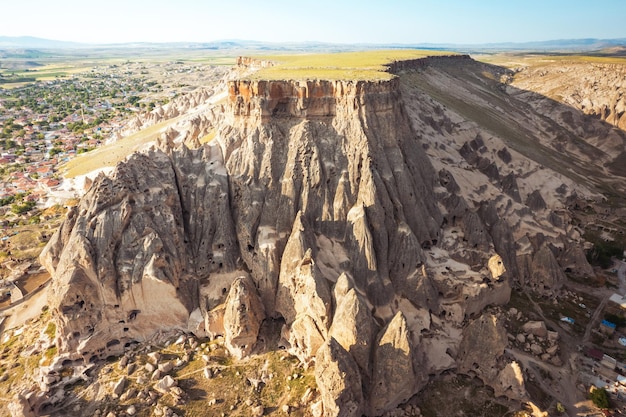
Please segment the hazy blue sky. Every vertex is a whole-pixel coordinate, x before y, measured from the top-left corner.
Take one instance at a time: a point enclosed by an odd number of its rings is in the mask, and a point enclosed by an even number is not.
[[[463,43],[512,42],[577,38],[626,38],[626,0],[606,0],[599,2],[584,0],[388,0],[381,1],[349,0],[288,1],[284,0],[12,0],[2,2],[0,9],[0,35],[9,36],[28,35],[60,40],[102,43],[138,41],[207,41],[223,39],[242,39],[268,41],[321,41],[341,43]]]

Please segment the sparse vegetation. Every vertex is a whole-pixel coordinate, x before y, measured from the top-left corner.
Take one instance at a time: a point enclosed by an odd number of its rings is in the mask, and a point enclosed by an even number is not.
[[[597,232],[592,232],[588,231],[584,236],[586,240],[593,243],[593,249],[587,253],[587,260],[593,265],[597,265],[604,269],[610,268],[613,263],[611,257],[622,257],[625,246],[623,242],[603,239]]]
[[[608,409],[610,406],[610,400],[609,396],[607,392],[604,388],[597,388],[591,392],[589,396],[594,405],[601,409]]]
[[[362,52],[349,52],[326,54],[304,54],[298,55],[264,56],[257,57],[261,59],[276,62],[275,66],[265,68],[250,76],[255,79],[281,80],[285,79],[302,80],[319,79],[334,80],[340,79],[349,80],[383,80],[393,78],[392,74],[386,72],[387,65],[395,61],[422,58],[435,55],[451,55],[451,52],[416,50],[373,50]]]
[[[562,415],[566,411],[564,406],[559,402],[557,402],[555,409],[555,410],[558,415]]]
[[[456,415],[494,417],[500,417],[509,412],[509,407],[493,398],[493,391],[477,379],[473,379],[467,376],[460,375],[453,377],[449,376],[441,378],[427,385],[425,389],[417,395],[417,402],[424,417],[438,417],[444,415]]]
[[[50,321],[47,326],[44,333],[52,340],[53,340],[56,335],[56,326],[54,322]]]

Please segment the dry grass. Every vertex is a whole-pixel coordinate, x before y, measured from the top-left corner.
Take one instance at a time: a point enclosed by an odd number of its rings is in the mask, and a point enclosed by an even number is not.
[[[113,167],[123,160],[129,155],[139,150],[147,144],[156,141],[160,134],[164,132],[169,126],[176,123],[182,116],[179,116],[154,125],[123,138],[113,143],[101,147],[95,150],[80,155],[66,163],[62,168],[64,177],[69,178],[73,178],[77,176],[84,175],[95,170],[109,167]]]
[[[210,142],[216,137],[217,131],[215,130],[211,130],[210,132],[201,138],[200,138],[199,142],[202,144],[205,144]]]
[[[249,77],[253,79],[286,80],[295,79],[299,80],[314,79],[336,80],[340,79],[355,80],[386,80],[392,78],[392,74],[386,72],[387,65],[395,61],[414,59],[438,55],[448,55],[452,53],[445,51],[405,50],[375,50],[371,51],[318,54],[311,54],[276,56],[259,56],[260,59],[276,62],[277,65],[262,69]]]

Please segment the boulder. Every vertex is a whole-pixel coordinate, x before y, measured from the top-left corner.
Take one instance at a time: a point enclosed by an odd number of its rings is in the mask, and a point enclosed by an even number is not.
[[[126,377],[121,377],[117,382],[113,384],[113,392],[117,397],[121,396],[125,389],[127,381]]]
[[[158,366],[158,370],[163,374],[166,374],[170,372],[174,367],[173,363],[170,361],[162,363],[161,362]]]
[[[488,262],[488,267],[491,274],[492,279],[496,280],[503,276],[506,271],[502,258],[497,254],[491,257]]]
[[[495,396],[498,397],[503,395],[510,399],[513,399],[519,401],[524,401],[527,397],[527,393],[525,387],[524,375],[518,363],[516,362],[509,362],[500,372],[496,382],[493,387]]]
[[[155,390],[164,394],[169,392],[170,388],[174,387],[177,383],[176,382],[171,376],[167,375],[166,376],[159,380],[154,386]]]
[[[548,331],[544,321],[530,321],[525,323],[522,327],[523,331],[528,334],[531,334],[538,337],[548,337]]]
[[[151,352],[147,354],[148,358],[148,362],[156,366],[157,365],[158,365],[161,355],[159,352]]]

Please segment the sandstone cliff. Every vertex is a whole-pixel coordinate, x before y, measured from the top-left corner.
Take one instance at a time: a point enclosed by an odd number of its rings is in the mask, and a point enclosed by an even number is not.
[[[125,346],[140,342],[166,328],[191,329],[199,335],[225,335],[226,346],[237,358],[251,353],[263,318],[283,320],[282,336],[288,350],[307,365],[321,365],[317,374],[325,415],[381,415],[416,394],[434,374],[458,367],[468,372],[480,361],[478,375],[494,386],[500,385],[496,369],[489,370],[494,356],[504,375],[516,374],[501,356],[507,339],[491,316],[482,316],[486,306],[508,303],[512,281],[543,291],[557,291],[564,280],[559,262],[585,267],[574,248],[560,258],[538,239],[527,239],[542,227],[558,241],[574,246],[566,226],[556,227],[547,220],[554,202],[532,193],[517,169],[528,161],[477,129],[424,94],[424,79],[434,71],[427,60],[397,67],[408,74],[385,81],[229,81],[225,111],[216,120],[214,141],[193,150],[165,142],[118,165],[111,177],[99,176],[43,252],[41,260],[54,275],[52,307],[59,330],[57,344],[65,357],[87,360],[123,352]],[[497,337],[492,350],[474,353],[482,334]],[[433,66],[472,62],[467,56],[435,59]],[[321,373],[326,369],[347,376],[342,380]],[[555,172],[551,177],[572,184]]]

